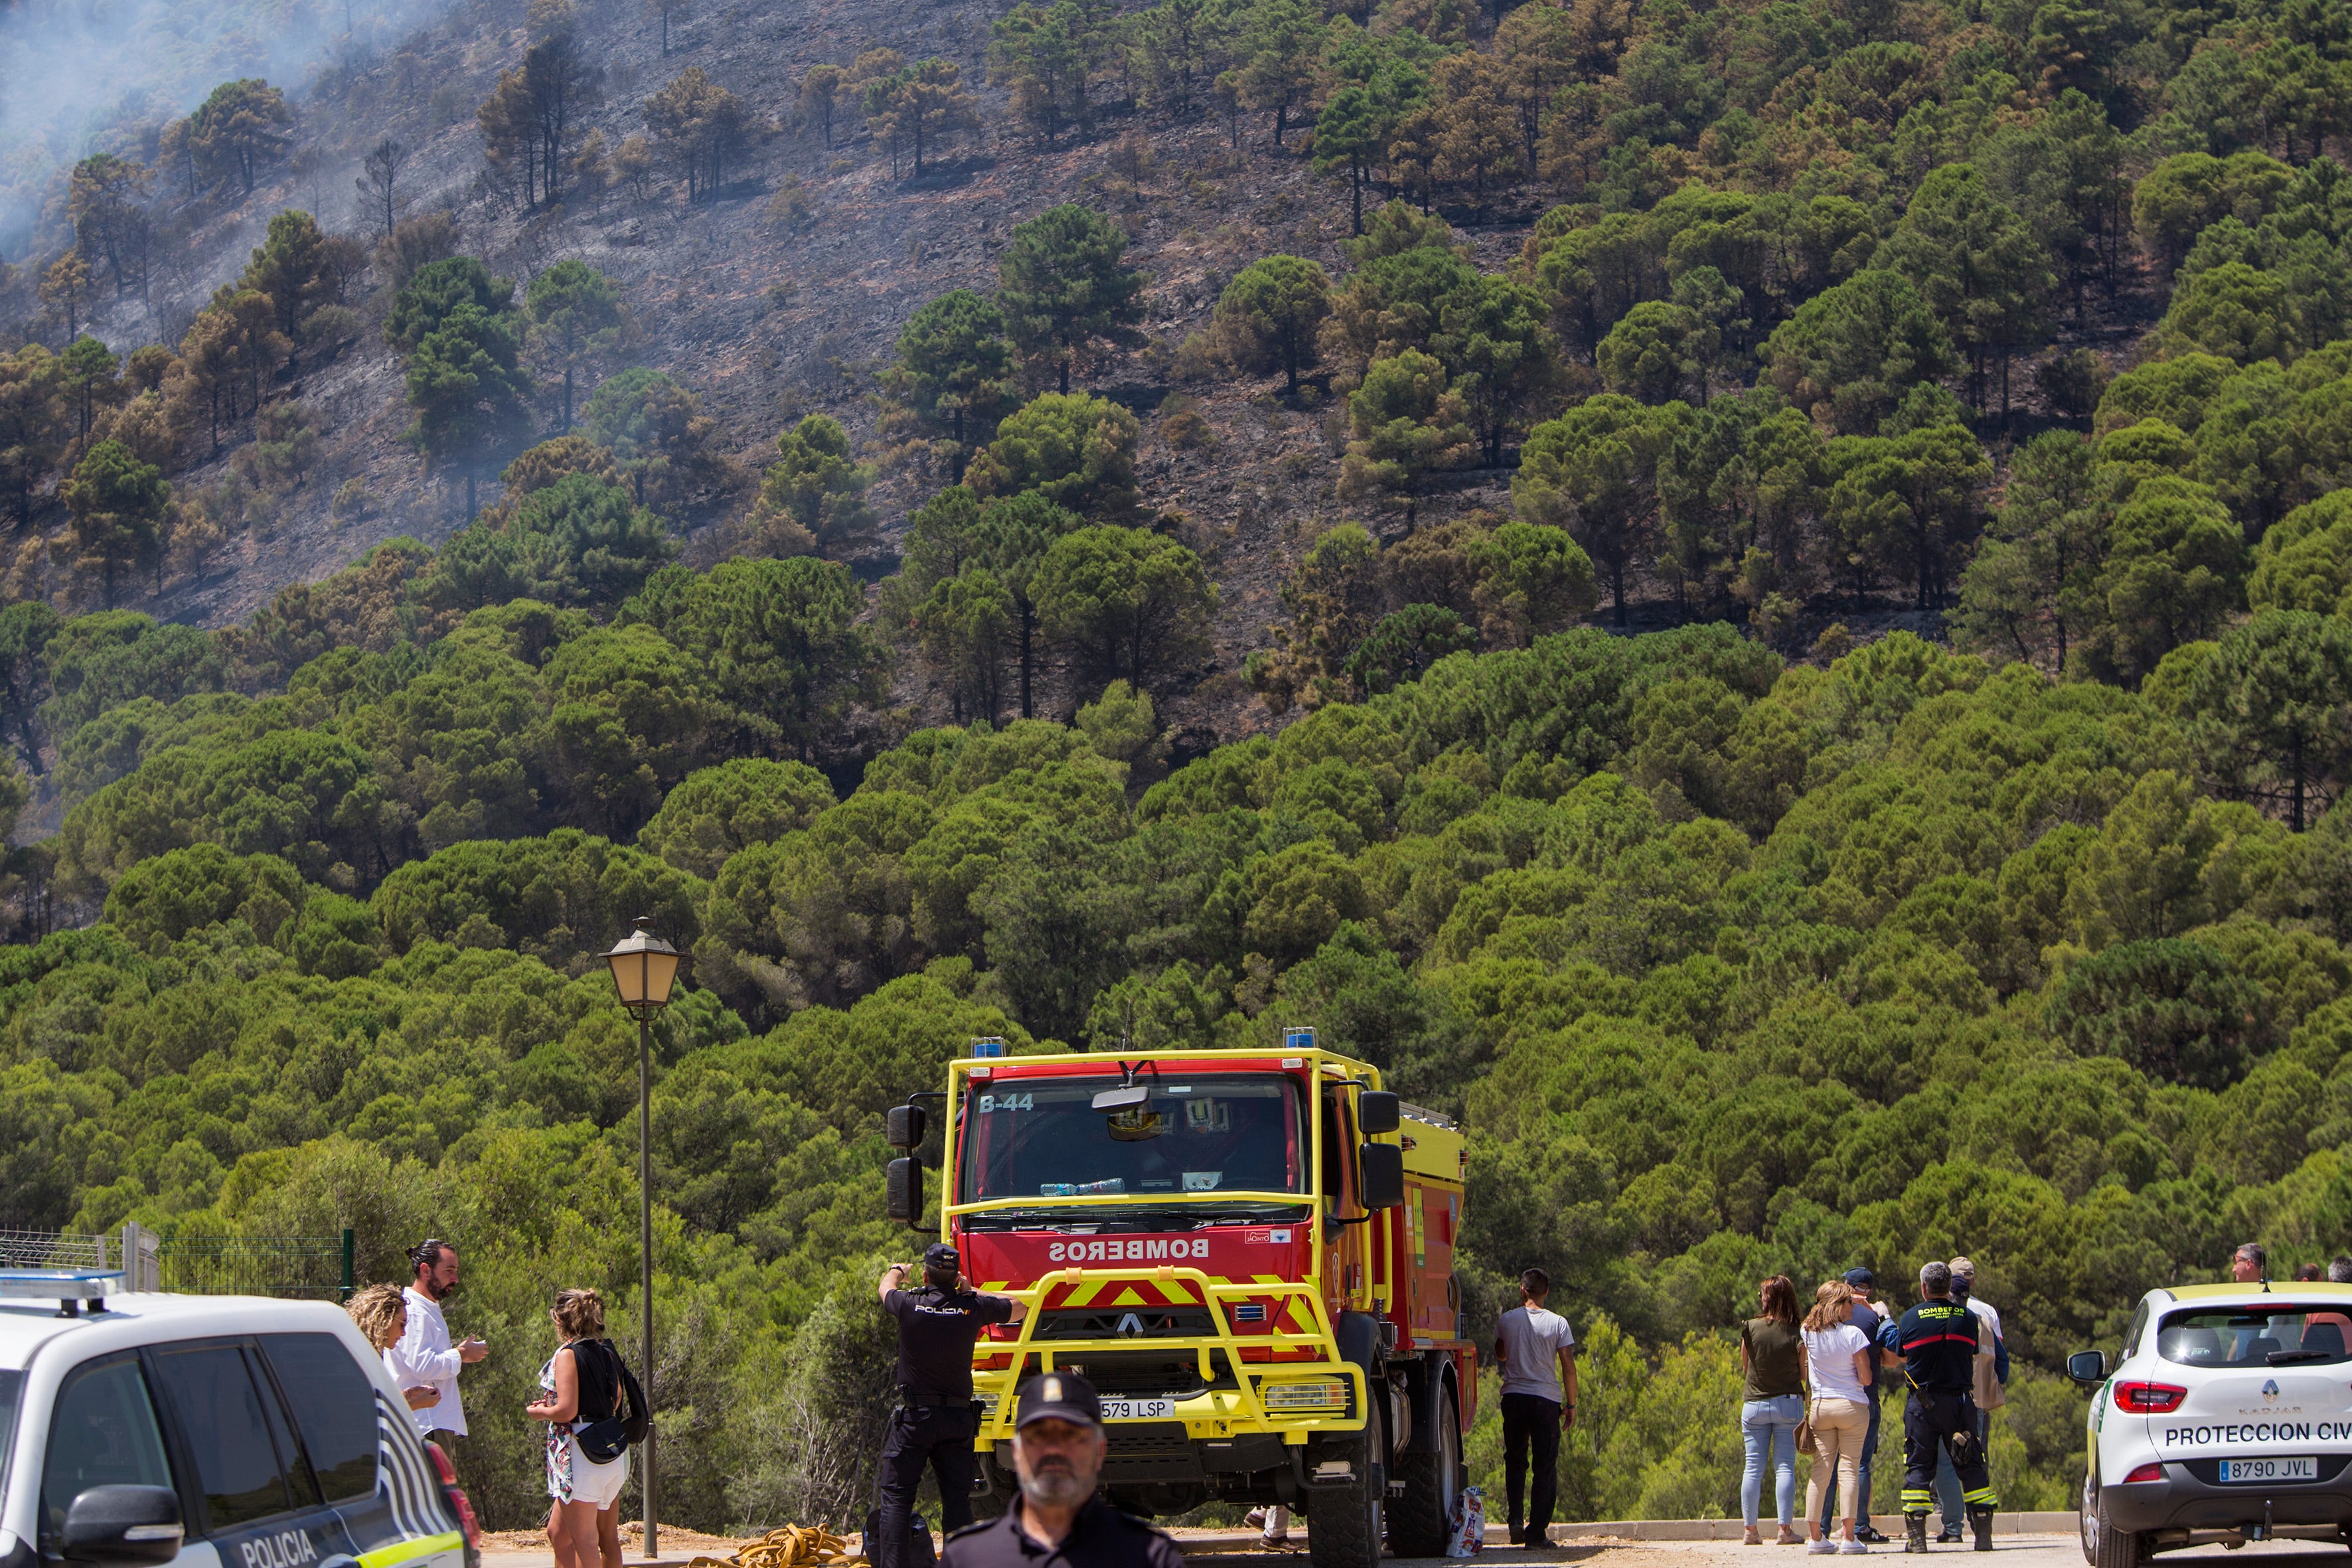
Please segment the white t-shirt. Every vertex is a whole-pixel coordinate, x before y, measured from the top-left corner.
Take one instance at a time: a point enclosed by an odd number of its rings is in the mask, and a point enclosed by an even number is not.
[[[1496,1335],[1503,1347],[1505,1363],[1501,1393],[1533,1394],[1561,1405],[1565,1399],[1556,1361],[1559,1351],[1572,1349],[1576,1342],[1568,1320],[1546,1309],[1523,1305],[1501,1315]]]
[[[1810,1380],[1814,1396],[1863,1402],[1867,1398],[1864,1385],[1855,1375],[1853,1355],[1870,1349],[1869,1337],[1860,1329],[1849,1323],[1825,1331],[1804,1331],[1802,1335],[1808,1356]]]

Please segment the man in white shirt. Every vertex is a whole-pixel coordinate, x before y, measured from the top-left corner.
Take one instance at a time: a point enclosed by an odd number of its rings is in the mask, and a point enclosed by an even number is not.
[[[1567,1320],[1545,1308],[1550,1284],[1545,1270],[1530,1268],[1521,1274],[1521,1305],[1503,1314],[1498,1323],[1495,1354],[1502,1375],[1501,1400],[1506,1453],[1506,1485],[1511,1544],[1546,1543],[1557,1491],[1557,1463],[1560,1434],[1573,1424],[1576,1405],[1575,1338]],[[1522,1469],[1531,1458],[1533,1473],[1526,1496],[1528,1510],[1522,1529]]]
[[[405,1333],[391,1352],[402,1386],[431,1386],[440,1394],[437,1404],[410,1412],[420,1436],[436,1442],[456,1464],[456,1439],[467,1431],[457,1384],[461,1366],[481,1361],[487,1354],[487,1343],[476,1337],[453,1346],[440,1304],[457,1287],[459,1276],[458,1257],[453,1246],[438,1239],[426,1239],[410,1252],[415,1278],[404,1293],[406,1313]]]

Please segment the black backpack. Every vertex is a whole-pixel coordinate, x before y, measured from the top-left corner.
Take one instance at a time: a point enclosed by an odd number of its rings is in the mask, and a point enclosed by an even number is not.
[[[910,1512],[906,1561],[909,1568],[936,1568],[937,1560],[928,1522],[921,1515]],[[879,1507],[870,1510],[866,1517],[862,1544],[865,1555],[869,1562],[880,1563],[880,1542],[883,1536]]]
[[[617,1397],[614,1415],[574,1428],[573,1442],[581,1453],[593,1463],[608,1463],[619,1458],[628,1447],[643,1442],[649,1429],[649,1415],[643,1390],[609,1340],[592,1342],[606,1357],[618,1380],[618,1394],[626,1400],[626,1415],[621,1413]]]

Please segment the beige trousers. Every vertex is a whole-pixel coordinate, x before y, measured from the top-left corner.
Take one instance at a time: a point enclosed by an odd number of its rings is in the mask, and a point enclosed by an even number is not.
[[[1815,1441],[1815,1455],[1809,1476],[1805,1518],[1811,1521],[1821,1519],[1824,1485],[1834,1475],[1838,1498],[1851,1519],[1853,1501],[1858,1495],[1858,1467],[1869,1423],[1869,1409],[1864,1402],[1831,1397],[1818,1397],[1810,1404],[1809,1415]]]

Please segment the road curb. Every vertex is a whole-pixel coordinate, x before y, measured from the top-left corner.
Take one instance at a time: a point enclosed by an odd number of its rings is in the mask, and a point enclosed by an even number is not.
[[[1549,1535],[1554,1542],[1603,1538],[1639,1541],[1739,1541],[1746,1527],[1739,1520],[1650,1520],[1588,1521],[1552,1525]],[[2072,1535],[2077,1531],[2077,1516],[2072,1511],[1996,1512],[1993,1522],[1994,1535]],[[1902,1515],[1874,1515],[1872,1522],[1884,1533],[1899,1541],[1905,1530]],[[1507,1544],[1507,1527],[1490,1523],[1487,1533],[1489,1546]],[[1761,1527],[1768,1532],[1776,1528],[1770,1520]]]

